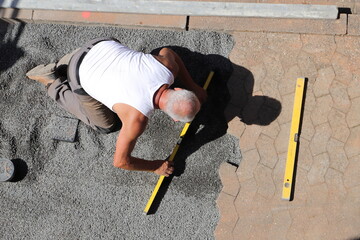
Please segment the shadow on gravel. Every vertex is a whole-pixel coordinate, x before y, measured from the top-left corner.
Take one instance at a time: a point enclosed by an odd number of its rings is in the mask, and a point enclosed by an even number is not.
[[[234,44],[229,34],[200,31],[178,31],[139,29],[125,29],[112,26],[77,26],[62,24],[27,23],[23,29],[22,23],[8,25],[8,30],[0,35],[3,43],[13,43],[13,47],[23,49],[25,53],[21,58],[21,51],[13,56],[11,51],[6,52],[4,59],[15,59],[14,64],[0,72],[0,117],[0,155],[9,159],[24,159],[28,168],[24,167],[25,178],[15,183],[3,185],[0,189],[0,195],[7,196],[3,201],[2,216],[8,219],[0,230],[0,235],[9,238],[28,239],[34,236],[46,239],[50,236],[58,236],[69,239],[89,238],[96,236],[111,238],[137,239],[147,236],[151,239],[160,238],[175,239],[211,239],[219,216],[215,201],[221,188],[218,170],[221,162],[232,161],[237,165],[241,158],[238,140],[226,133],[228,119],[224,113],[229,101],[234,102],[234,97],[242,93],[246,78],[240,77],[249,72],[245,69],[234,65],[226,58]],[[171,178],[167,179],[170,183],[156,214],[149,216],[140,215],[158,178],[151,173],[122,171],[111,166],[117,133],[106,135],[99,134],[82,124],[78,125],[78,142],[74,143],[55,141],[49,131],[54,116],[70,116],[50,99],[40,84],[26,79],[25,72],[37,65],[53,62],[92,39],[101,36],[110,36],[121,40],[124,45],[136,50],[142,50],[147,53],[161,46],[172,45],[174,50],[182,57],[195,81],[202,85],[211,70],[215,70],[215,75],[208,89],[209,98],[193,124],[182,144],[175,160],[180,170]],[[134,151],[137,157],[148,159],[165,159],[171,151],[182,127],[182,123],[175,123],[160,111],[156,111],[150,121],[149,127],[139,139],[139,145]],[[246,96],[239,104],[238,115],[244,114],[242,110],[251,97]],[[20,229],[18,232],[8,232],[8,228]],[[16,188],[16,195],[12,194]]]
[[[25,55],[23,49],[18,47],[18,41],[25,26],[25,22],[20,20],[16,20],[18,13],[19,9],[13,9],[13,10],[8,9],[6,16],[9,20],[2,19],[5,14],[4,9],[0,9],[0,53],[1,51],[0,58],[0,72],[4,71],[14,65],[18,59]],[[12,26],[16,22],[21,24],[17,24],[17,29]],[[18,1],[14,1],[13,4],[14,8],[15,8]],[[4,1],[0,1],[0,5]],[[9,15],[9,11],[13,11],[10,13]]]
[[[201,110],[191,124],[186,134],[174,159],[175,170],[174,175],[165,179],[154,201],[153,207],[150,209],[149,214],[155,213],[174,176],[181,176],[184,172],[186,168],[186,159],[193,153],[206,144],[219,138],[227,133],[228,126],[228,122],[234,118],[239,117],[241,121],[248,125],[268,125],[278,117],[281,111],[281,104],[278,100],[265,96],[252,96],[253,92],[254,81],[253,74],[244,67],[235,65],[228,59],[220,55],[211,54],[207,55],[191,51],[185,48],[176,46],[170,46],[182,59],[194,80],[201,86],[203,86],[210,71],[214,71],[215,74],[207,90],[208,94],[207,102],[203,105]],[[240,159],[235,159],[228,163],[238,166]],[[172,87],[183,87],[177,80]],[[151,53],[156,54],[160,49],[156,49]],[[231,101],[231,108],[228,107]]]
[[[18,158],[16,159],[11,160],[14,165],[15,173],[14,171],[14,176],[11,180],[11,182],[16,182],[20,181],[24,179],[28,173],[28,167],[25,161],[21,159]]]

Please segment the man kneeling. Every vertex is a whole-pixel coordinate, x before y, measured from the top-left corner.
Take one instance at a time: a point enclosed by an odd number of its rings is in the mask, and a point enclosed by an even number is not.
[[[29,78],[40,82],[46,86],[48,95],[66,110],[97,131],[104,133],[116,131],[121,127],[117,140],[113,166],[128,170],[151,171],[160,175],[168,176],[174,172],[173,163],[165,160],[157,160],[151,161],[134,157],[131,155],[138,137],[144,132],[150,116],[155,109],[161,109],[176,121],[189,122],[194,118],[207,96],[205,90],[196,84],[192,79],[180,57],[169,48],[163,48],[155,55],[134,51],[121,44],[116,39],[100,38],[89,42],[84,46],[63,57],[59,62],[35,67],[26,74]],[[177,76],[188,90],[177,88],[173,89],[169,88]]]

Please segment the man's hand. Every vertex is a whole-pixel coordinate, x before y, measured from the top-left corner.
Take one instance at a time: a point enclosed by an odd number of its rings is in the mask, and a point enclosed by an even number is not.
[[[166,176],[166,177],[170,176],[173,172],[174,171],[173,162],[160,160],[153,161],[156,162],[159,164],[159,167],[153,172],[159,175]]]

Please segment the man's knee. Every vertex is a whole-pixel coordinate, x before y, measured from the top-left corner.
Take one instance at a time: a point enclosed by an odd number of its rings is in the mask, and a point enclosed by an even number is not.
[[[109,126],[105,128],[104,127],[94,126],[93,128],[100,133],[105,134],[106,134],[118,131],[120,130],[122,126],[122,122],[117,118],[118,119],[114,119],[113,123]]]

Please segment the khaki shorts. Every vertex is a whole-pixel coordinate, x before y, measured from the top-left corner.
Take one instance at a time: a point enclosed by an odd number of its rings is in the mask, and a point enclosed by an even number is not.
[[[102,133],[107,133],[119,130],[121,126],[121,122],[115,113],[100,102],[93,98],[81,87],[78,70],[82,60],[87,53],[91,48],[93,46],[99,42],[107,40],[114,40],[109,38],[99,38],[91,41],[81,48],[76,50],[71,53],[64,56],[57,64],[56,68],[61,70],[62,73],[66,69],[67,74],[59,74],[59,76],[48,88],[48,95],[52,98],[61,106],[66,110],[77,117],[77,118],[94,129]]]

